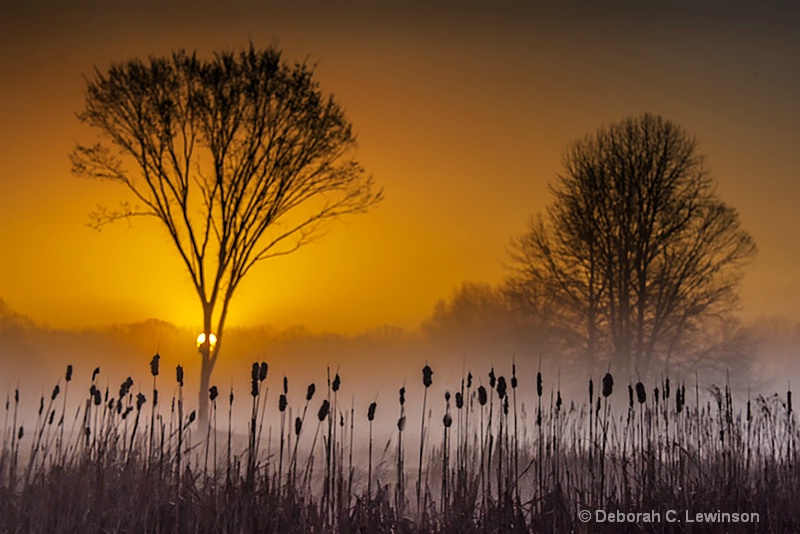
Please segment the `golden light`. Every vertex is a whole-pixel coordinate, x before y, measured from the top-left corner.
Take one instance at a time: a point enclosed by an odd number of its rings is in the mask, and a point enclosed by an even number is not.
[[[205,332],[198,335],[196,342],[198,349],[206,342]],[[213,349],[217,342],[217,338],[214,333],[210,333],[209,338],[209,344],[211,349]]]

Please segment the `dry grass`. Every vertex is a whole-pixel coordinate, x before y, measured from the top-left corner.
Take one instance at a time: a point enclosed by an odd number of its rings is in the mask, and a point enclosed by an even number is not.
[[[19,391],[7,393],[0,460],[0,532],[596,532],[680,532],[689,525],[659,523],[614,525],[583,524],[577,520],[577,510],[665,511],[670,509],[759,513],[759,524],[726,524],[727,532],[800,532],[800,518],[791,511],[800,498],[800,470],[797,459],[798,434],[790,394],[749,399],[737,409],[728,386],[702,393],[696,384],[670,383],[616,385],[610,373],[603,377],[597,392],[591,380],[584,400],[564,401],[556,379],[548,397],[541,372],[527,387],[512,364],[510,381],[490,370],[487,387],[470,372],[441,399],[427,398],[433,372],[426,364],[421,381],[410,381],[399,390],[399,406],[344,406],[339,397],[344,379],[337,374],[316,397],[316,385],[308,384],[304,402],[290,406],[288,381],[284,376],[281,396],[269,402],[266,363],[252,364],[250,399],[220,395],[216,387],[211,389],[210,428],[200,429],[196,414],[185,409],[181,368],[171,380],[159,375],[158,357],[151,362],[152,383],[138,391],[130,378],[121,383],[118,393],[98,386],[96,369],[88,393],[72,415],[68,398],[72,367],[48,396],[41,396],[34,424],[21,421]],[[400,412],[389,444],[373,449],[373,424],[392,415]],[[407,465],[408,423],[419,424],[419,465]],[[249,409],[247,437],[239,439],[232,431],[233,411]],[[422,414],[406,411],[406,393],[423,398]],[[717,531],[718,524],[691,525],[691,532]],[[176,392],[168,402],[157,401],[159,387]],[[518,399],[527,393],[533,401],[533,418]]]

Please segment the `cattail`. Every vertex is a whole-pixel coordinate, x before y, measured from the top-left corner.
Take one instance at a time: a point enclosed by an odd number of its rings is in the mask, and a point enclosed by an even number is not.
[[[73,372],[73,365],[69,364],[66,369],[66,374],[65,378],[66,382],[67,382],[71,381]]]
[[[471,388],[472,382],[472,376],[471,372],[468,372],[467,379],[467,388]]]
[[[399,402],[401,406],[403,406],[405,402],[405,387],[401,387],[399,391]]]
[[[464,404],[463,400],[463,396],[460,392],[456,392],[455,397],[455,401],[457,409],[462,409]]]
[[[670,398],[670,381],[668,377],[665,379],[664,390],[664,396],[665,400]]]
[[[398,420],[397,427],[400,432],[404,431],[406,422],[406,418],[405,416],[401,416]]]
[[[321,423],[327,416],[329,411],[330,405],[329,400],[325,399],[322,404],[319,410],[318,414],[318,418]]]
[[[303,420],[299,417],[296,417],[295,422],[295,435],[298,436],[302,429]]]
[[[260,365],[258,376],[258,380],[263,382],[267,377],[268,371],[268,365],[266,362],[262,362]]]
[[[283,391],[284,395],[287,395],[288,393],[288,379],[285,375],[283,378]]]
[[[751,404],[751,402],[749,398],[748,397],[747,406],[747,420],[748,422],[752,421]]]
[[[15,403],[19,404],[19,392],[18,388],[16,389],[15,390]]]
[[[256,379],[251,381],[251,395],[256,398],[259,394],[259,389],[257,377]]]
[[[154,389],[153,392],[153,406],[157,406],[158,404],[158,390]]]
[[[449,391],[446,391],[444,397],[447,403],[449,403],[451,396]]]
[[[193,410],[190,414],[188,420],[188,424],[191,424],[196,418],[196,411]]]
[[[258,362],[254,362],[252,365],[251,370],[251,379],[253,382],[257,382],[259,377],[260,367]]]
[[[137,393],[136,407],[137,411],[139,411],[146,401],[145,395],[141,393]]]
[[[642,382],[637,382],[636,386],[635,387],[638,402],[641,404],[645,403],[646,399],[646,393],[645,388]]]
[[[792,394],[791,390],[787,390],[787,406],[788,414],[792,414]]]
[[[151,373],[154,377],[159,375],[159,361],[161,357],[158,353],[156,353],[151,360],[150,365]]]
[[[55,410],[52,410],[50,413],[48,421],[48,425],[52,425],[54,418],[55,414]]]
[[[338,373],[337,372],[332,383],[332,388],[333,392],[337,392],[339,390],[341,382],[340,377]]]
[[[285,394],[281,394],[279,398],[279,411],[283,413],[286,409],[287,405],[287,398]]]
[[[38,411],[38,415],[41,415],[44,409],[44,406],[43,395],[40,399],[40,406]]]
[[[541,397],[543,393],[542,374],[541,372],[537,372],[537,396]]]
[[[95,389],[94,391],[93,398],[94,403],[95,407],[100,405],[102,401],[101,394],[99,390]]]
[[[602,393],[603,397],[607,397],[611,395],[613,391],[613,376],[608,371],[602,379]]]
[[[590,377],[589,384],[589,393],[590,401],[592,400],[593,396],[593,392],[594,388],[593,383],[593,381]]]
[[[234,400],[234,395],[233,388],[231,388],[229,398],[229,405],[233,405],[232,404]]]
[[[487,400],[487,393],[485,387],[481,385],[478,389],[478,393],[479,401],[480,405],[483,406],[486,404]]]
[[[512,377],[510,382],[511,384],[512,389],[516,389],[518,382],[516,376],[516,367],[515,363],[512,363]]]
[[[496,383],[496,378],[493,367],[490,369],[489,376],[489,380],[490,388],[494,390]]]
[[[100,367],[96,367],[93,372],[92,377],[92,381],[94,381],[96,377],[99,373],[100,371]]]
[[[214,402],[218,395],[218,390],[217,386],[212,386],[209,390],[209,396],[211,401]]]
[[[426,388],[430,387],[432,384],[432,376],[433,372],[429,365],[426,364],[422,371],[423,375],[423,383]]]
[[[501,375],[497,380],[497,388],[496,388],[499,398],[502,399],[506,397],[507,387],[505,378]]]
[[[306,400],[309,401],[312,399],[315,392],[315,385],[316,384],[312,383],[308,386]]]
[[[628,383],[629,408],[632,408],[634,404],[633,389],[632,385]],[[680,408],[678,408],[679,413],[680,412]]]
[[[443,418],[443,423],[445,428],[449,428],[451,426],[452,422],[452,418],[449,412],[445,413],[445,414]]]
[[[375,413],[376,407],[376,402],[372,402],[369,407],[368,412],[368,419],[370,422],[374,420]]]
[[[58,395],[60,391],[59,385],[57,384],[56,384],[53,390],[51,397],[51,401],[55,400]]]
[[[18,434],[17,439],[20,440],[23,438],[24,434],[24,430],[23,426],[20,426],[18,432]]]
[[[181,365],[176,366],[176,375],[177,381],[180,385],[182,388],[184,384],[184,374],[183,369]]]
[[[560,390],[557,391],[556,410],[559,413],[562,405],[562,399],[561,395]]]

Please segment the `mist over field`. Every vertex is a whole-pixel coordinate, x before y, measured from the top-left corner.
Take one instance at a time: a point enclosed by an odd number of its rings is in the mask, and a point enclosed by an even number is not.
[[[340,410],[365,414],[369,404],[375,400],[385,432],[389,433],[399,412],[398,388],[407,388],[409,418],[418,421],[422,388],[422,367],[428,363],[434,372],[429,405],[434,420],[439,420],[445,412],[444,392],[456,393],[471,372],[475,385],[489,386],[488,371],[510,379],[514,363],[519,383],[520,405],[530,407],[534,399],[536,374],[541,364],[546,396],[560,391],[566,402],[585,403],[589,378],[597,384],[609,367],[601,363],[591,366],[561,358],[556,344],[548,343],[545,332],[533,332],[515,320],[497,301],[475,298],[493,294],[489,285],[467,284],[441,302],[419,328],[411,331],[389,326],[352,335],[312,332],[301,326],[282,330],[266,327],[228,329],[219,361],[211,380],[219,389],[227,414],[228,393],[234,389],[234,421],[243,426],[249,413],[251,365],[255,362],[265,362],[270,366],[266,383],[270,390],[267,409],[274,415],[284,375],[288,378],[290,406],[302,406],[310,383],[317,387],[317,395],[310,405],[314,411],[326,395],[327,382],[338,373],[342,381]],[[186,409],[196,409],[199,365],[195,343],[196,333],[156,319],[124,325],[110,325],[74,330],[51,329],[17,313],[5,302],[0,309],[0,399],[19,389],[26,420],[33,421],[42,395],[46,400],[56,382],[63,386],[66,365],[75,367],[69,396],[76,403],[87,398],[92,372],[99,367],[97,386],[108,387],[112,396],[127,377],[134,379],[133,389],[151,397],[152,385],[149,362],[156,352],[162,357],[158,387],[162,401],[176,394],[175,367],[180,364],[185,372]],[[740,400],[759,395],[785,394],[787,387],[800,383],[800,367],[795,350],[800,344],[800,325],[778,318],[765,318],[742,326],[748,337],[746,362],[738,357],[727,367],[672,368],[668,376],[674,382],[683,382],[692,390],[697,378],[701,395],[706,395],[713,384],[722,387],[729,380],[733,395]],[[616,374],[618,402],[625,403],[627,379]],[[665,377],[658,372],[653,383]]]

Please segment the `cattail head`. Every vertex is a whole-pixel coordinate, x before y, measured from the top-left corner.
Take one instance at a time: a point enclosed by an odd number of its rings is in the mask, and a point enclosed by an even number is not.
[[[190,424],[195,421],[196,417],[196,411],[193,410],[189,415],[188,420],[188,424]]]
[[[516,374],[516,367],[515,363],[512,363],[512,376],[510,382],[512,389],[516,389],[516,388],[518,384]]]
[[[137,394],[136,407],[137,411],[140,410],[146,401],[145,395],[140,392],[140,393]]]
[[[368,411],[368,419],[370,422],[374,420],[375,413],[376,407],[376,402],[372,402],[369,406]]]
[[[449,412],[445,413],[445,414],[443,418],[443,423],[445,428],[449,428],[451,426],[452,422],[452,418]]]
[[[284,374],[283,381],[283,391],[284,395],[287,395],[288,393],[288,379]]]
[[[260,367],[258,362],[253,362],[251,369],[251,381],[256,382],[257,382],[259,377]]]
[[[153,405],[154,407],[158,405],[158,391],[159,390],[155,389],[153,391]]]
[[[93,397],[93,401],[95,406],[99,406],[100,405],[102,401],[101,394],[99,390],[95,388],[94,390]]]
[[[542,374],[541,372],[537,372],[537,382],[536,380],[537,388],[537,394],[540,398],[542,396],[543,392]]]
[[[268,370],[268,364],[265,362],[261,362],[259,369],[259,372],[258,377],[259,381],[263,381],[267,378]]]
[[[495,375],[493,367],[490,369],[489,376],[489,384],[491,389],[494,389],[496,385],[496,375]]]
[[[748,422],[752,421],[751,402],[749,398],[748,397],[747,406],[747,413],[746,417]]]
[[[232,404],[234,400],[234,393],[233,388],[231,388],[229,396],[229,406],[232,405]]]
[[[66,382],[67,382],[71,381],[73,372],[73,367],[71,364],[67,365],[65,378]]]
[[[257,379],[251,380],[251,395],[256,398],[259,394],[259,383],[257,377],[255,378]]]
[[[156,353],[151,360],[150,365],[151,373],[154,377],[158,375],[159,373],[159,361],[161,357],[158,353]]]
[[[41,415],[44,409],[44,396],[40,397],[40,406],[38,411],[38,415]]]
[[[93,383],[100,371],[100,367],[96,367],[93,372],[92,377],[92,381]]]
[[[508,415],[509,409],[509,404],[508,397],[506,394],[503,399],[503,409],[504,415]]]
[[[405,402],[405,387],[401,387],[399,391],[399,402],[401,406],[403,406]]]
[[[562,405],[562,399],[561,395],[560,390],[557,391],[556,410],[558,412],[560,412],[560,409]]]
[[[55,410],[52,410],[49,415],[48,421],[48,425],[52,425],[54,418],[55,414]]]
[[[426,364],[422,370],[423,376],[423,383],[426,388],[430,387],[432,384],[432,376],[433,372],[429,365]]]
[[[320,422],[324,420],[327,416],[329,411],[330,405],[329,400],[325,399],[322,404],[318,412],[318,418]]]
[[[645,403],[646,399],[646,393],[645,388],[642,382],[637,382],[635,389],[637,397],[637,401],[641,404]]]
[[[299,417],[296,417],[295,422],[295,432],[296,436],[298,436],[302,429],[303,420]]]
[[[184,373],[183,369],[181,365],[176,366],[176,375],[177,381],[180,385],[182,388],[184,384]]]
[[[592,401],[593,397],[594,386],[593,385],[593,381],[590,377],[589,384],[589,394],[590,402]]]
[[[212,386],[209,390],[209,396],[211,401],[214,402],[215,400],[218,396],[218,390],[217,386]]]
[[[628,384],[628,385],[629,407],[632,408],[634,404],[634,397],[633,388],[631,384]]]
[[[668,377],[665,379],[664,386],[664,400],[669,399],[670,395],[670,380]]]
[[[791,390],[787,390],[787,410],[789,415],[791,415],[792,411],[792,394]]]
[[[58,384],[56,384],[53,390],[51,397],[51,401],[56,399],[60,391],[60,388]]]
[[[14,400],[15,398],[15,403],[19,404],[19,391],[17,387],[15,390]]]
[[[406,417],[405,416],[401,416],[398,420],[397,425],[398,431],[403,432],[405,428],[406,421]]]
[[[502,399],[506,397],[507,387],[505,378],[501,375],[497,380],[497,385],[496,389],[499,397]]]
[[[338,373],[337,372],[332,383],[332,388],[333,392],[337,392],[339,390],[341,382],[340,377]]]
[[[315,391],[315,385],[316,384],[312,383],[308,385],[307,391],[306,400],[309,401],[313,398]]]
[[[287,405],[287,398],[285,394],[281,394],[279,397],[279,411],[283,413],[286,409]]]
[[[457,409],[462,409],[464,404],[463,400],[463,396],[460,392],[456,392],[455,397],[455,402]]]
[[[602,393],[603,397],[607,397],[611,395],[613,391],[613,376],[608,371],[602,379]]]
[[[451,395],[449,391],[445,391],[445,393],[444,397],[448,405],[451,397]]]
[[[24,430],[23,426],[20,426],[18,432],[18,434],[17,439],[20,440],[23,438],[24,434]]]
[[[483,406],[486,404],[487,400],[487,393],[485,387],[481,385],[478,389],[478,393],[479,401],[480,405]]]
[[[468,372],[467,379],[467,388],[471,388],[472,384],[472,376],[471,372]]]

